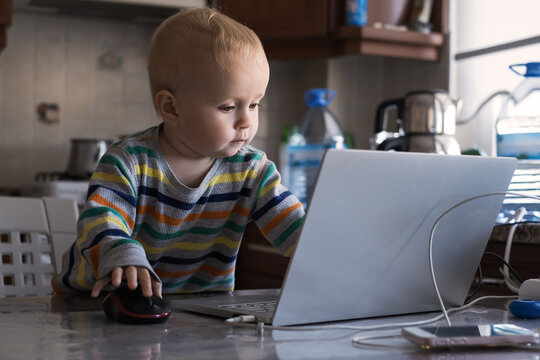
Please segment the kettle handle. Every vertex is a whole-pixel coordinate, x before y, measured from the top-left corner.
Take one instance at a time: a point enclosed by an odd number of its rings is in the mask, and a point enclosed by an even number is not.
[[[403,114],[404,98],[397,98],[395,99],[387,100],[378,105],[376,110],[375,129],[375,133],[387,130],[384,127],[384,118],[386,113],[389,109],[394,107],[397,108],[397,120],[403,120]]]
[[[377,147],[377,150],[390,151],[390,150],[399,151],[408,151],[409,147],[409,138],[405,136],[404,137],[396,138],[391,138],[384,141]]]

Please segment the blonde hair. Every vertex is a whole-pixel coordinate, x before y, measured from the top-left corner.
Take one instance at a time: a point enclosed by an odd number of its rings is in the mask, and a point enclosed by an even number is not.
[[[184,81],[186,76],[193,76],[193,68],[210,56],[221,70],[229,71],[234,59],[238,58],[253,61],[267,61],[259,38],[252,30],[216,10],[209,8],[196,8],[181,11],[165,20],[156,30],[152,38],[148,60],[148,71],[152,95],[163,89],[172,91],[179,81]]]

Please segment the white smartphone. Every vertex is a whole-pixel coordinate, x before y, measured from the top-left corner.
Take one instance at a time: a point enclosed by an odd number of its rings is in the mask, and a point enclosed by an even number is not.
[[[436,348],[494,346],[508,346],[516,344],[536,344],[540,342],[540,338],[537,332],[511,324],[490,324],[486,325],[462,326],[437,326],[415,327],[406,327],[402,329],[402,333],[403,337],[410,341],[419,345],[425,349]]]

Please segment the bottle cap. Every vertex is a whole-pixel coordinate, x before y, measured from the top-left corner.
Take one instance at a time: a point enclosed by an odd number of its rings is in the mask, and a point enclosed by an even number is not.
[[[516,73],[521,76],[528,77],[540,77],[540,62],[528,62],[530,63],[520,64],[514,64],[509,66],[510,69]],[[525,73],[519,71],[514,68],[518,68],[516,67],[525,67]]]
[[[310,107],[319,107],[326,106],[331,103],[331,102],[335,96],[335,91],[330,89],[318,88],[314,88],[316,89],[311,89],[307,91],[304,95],[304,99],[306,104]]]

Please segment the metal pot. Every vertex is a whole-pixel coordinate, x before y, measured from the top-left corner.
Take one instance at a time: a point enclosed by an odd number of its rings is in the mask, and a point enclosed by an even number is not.
[[[86,179],[90,178],[96,167],[100,159],[106,151],[107,147],[111,144],[111,140],[101,139],[93,139],[75,138],[71,140],[71,149],[67,168],[66,172],[68,176],[75,178]]]

